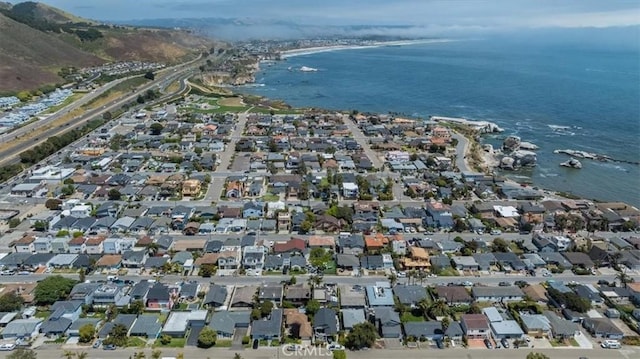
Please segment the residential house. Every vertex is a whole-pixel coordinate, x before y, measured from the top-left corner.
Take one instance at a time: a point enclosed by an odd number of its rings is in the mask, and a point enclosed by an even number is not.
[[[217,311],[212,314],[209,326],[216,331],[218,339],[223,340],[228,340],[233,338],[236,331],[238,328],[246,330],[248,328],[251,321],[250,315],[251,311]]]
[[[421,300],[427,299],[427,293],[424,287],[419,285],[397,285],[392,289],[397,298],[399,302],[405,305],[412,307],[416,307]]]
[[[489,324],[487,318],[484,314],[463,314],[460,323],[463,330],[464,334],[467,339],[489,339],[491,335]]]
[[[624,334],[609,318],[585,318],[582,322],[583,327],[592,335],[597,338],[610,339],[615,339],[619,340],[623,338]]]
[[[257,320],[252,322],[251,339],[268,340],[279,340],[281,337],[283,325],[283,309],[273,309],[269,317],[262,320]]]
[[[314,330],[311,325],[306,314],[302,313],[296,309],[284,309],[285,323],[285,329],[290,337],[303,340],[311,340],[314,334]]]
[[[424,322],[408,322],[404,324],[405,334],[406,338],[413,338],[420,341],[424,340],[441,341],[444,339],[444,330],[441,322],[433,321],[426,321]]]
[[[330,339],[336,339],[336,335],[338,334],[338,330],[339,326],[337,314],[333,309],[329,308],[321,308],[314,314],[313,327],[314,333],[316,340],[326,342]]]
[[[402,332],[401,321],[398,313],[391,307],[375,307],[374,310],[374,316],[376,325],[379,331],[379,335],[383,338],[394,338],[400,339],[402,336]]]
[[[515,286],[511,286],[507,287],[472,287],[472,294],[475,300],[478,301],[498,302],[501,303],[513,301],[520,301],[524,299],[524,294],[521,289]]]
[[[447,304],[452,306],[463,305],[469,305],[473,302],[473,298],[469,294],[466,288],[462,286],[436,286],[435,290],[438,299],[445,300]]]

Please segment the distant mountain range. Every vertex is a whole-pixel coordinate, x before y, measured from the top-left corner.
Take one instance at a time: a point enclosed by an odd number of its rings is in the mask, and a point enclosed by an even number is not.
[[[81,18],[41,3],[26,2],[13,5],[9,3],[0,2],[0,69],[0,94],[40,88],[40,86],[60,83],[64,80],[57,75],[62,67],[83,67],[97,65],[107,62],[133,60],[168,63],[174,63],[186,58],[193,53],[209,48],[214,44],[211,40],[196,36],[191,31],[170,29],[149,29],[126,26],[117,26],[98,23],[94,21]]]
[[[327,37],[356,37],[361,38],[368,37],[384,39],[396,39],[423,38],[432,34],[423,27],[396,25],[354,25],[342,26],[301,24],[289,21],[251,18],[194,18],[178,19],[164,18],[162,19],[150,19],[132,20],[117,23],[138,26],[146,26],[164,28],[176,28],[191,29],[197,33],[227,40],[257,40],[292,39]]]

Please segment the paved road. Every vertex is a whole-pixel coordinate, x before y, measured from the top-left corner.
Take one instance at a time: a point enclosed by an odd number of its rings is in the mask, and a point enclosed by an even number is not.
[[[468,155],[469,147],[469,140],[464,136],[458,133],[454,132],[451,137],[457,139],[458,143],[456,147],[456,156],[455,165],[461,172],[470,171],[471,169],[467,166],[466,156]]]
[[[614,281],[616,275],[578,276],[568,272],[565,274],[556,274],[551,277],[515,275],[510,275],[503,273],[493,273],[489,276],[476,277],[470,276],[426,278],[421,284],[426,285],[438,285],[442,283],[469,281],[475,283],[492,286],[497,286],[499,282],[522,280],[532,284],[553,280],[566,282],[577,281],[588,284],[594,284],[601,280]],[[172,283],[182,281],[186,279],[204,283],[214,282],[218,284],[231,285],[257,285],[265,283],[278,283],[283,280],[288,280],[291,276],[285,275],[241,276],[236,277],[230,276],[205,278],[194,276],[187,277],[176,275],[157,276],[149,275],[128,275],[119,277],[120,279],[138,281],[142,279],[153,279],[160,278],[161,282]],[[351,285],[358,284],[371,285],[382,280],[386,280],[386,276],[365,276],[361,277],[325,275],[324,282]],[[45,278],[51,274],[32,274],[28,275],[0,276],[0,283],[33,283]],[[94,274],[86,277],[89,281],[107,280],[107,275]],[[78,274],[64,274],[65,277],[77,279]],[[309,275],[299,275],[298,278],[307,278]],[[640,280],[640,276],[632,276],[636,281]],[[398,283],[404,283],[408,279],[400,279]]]
[[[448,359],[458,359],[462,358],[471,359],[523,359],[532,351],[543,353],[553,359],[576,359],[580,357],[587,357],[591,359],[626,359],[637,358],[640,352],[637,348],[630,347],[620,350],[591,349],[591,350],[567,348],[541,349],[473,349],[453,348],[441,350],[429,349],[368,350],[364,351],[347,352],[347,359],[387,359],[397,357],[408,359],[421,359],[429,357]],[[237,352],[243,359],[271,359],[332,358],[331,354],[319,349],[316,353],[298,354],[288,352],[282,348],[261,348],[257,350],[248,349],[244,350],[218,349],[201,349],[188,347],[186,348],[161,348],[162,357],[174,357],[179,353],[183,353],[185,359],[202,359],[207,358],[232,359]],[[142,349],[125,348],[114,351],[107,351],[99,349],[78,350],[88,352],[88,359],[123,359],[132,356],[141,351],[145,353],[147,358],[151,358],[152,348]],[[63,349],[37,349],[38,359],[60,359]],[[0,352],[0,358],[6,358],[11,352]]]
[[[354,122],[350,120],[348,115],[342,115],[343,122],[351,133],[355,141],[360,145],[364,152],[371,161],[374,168],[381,170],[383,166],[383,162],[379,158],[377,153],[372,150],[369,144],[368,139],[362,132]]]
[[[229,137],[230,141],[226,145],[226,150],[219,154],[220,165],[219,163],[218,169],[225,171],[230,167],[233,156],[235,152],[235,146],[242,137],[247,120],[247,113],[238,114],[238,119],[232,132]],[[204,199],[205,202],[210,202],[219,200],[223,190],[226,177],[217,175],[224,172],[212,172],[211,174],[216,176],[212,178],[212,182],[210,184],[206,195]],[[227,175],[237,175],[240,173],[226,172]]]

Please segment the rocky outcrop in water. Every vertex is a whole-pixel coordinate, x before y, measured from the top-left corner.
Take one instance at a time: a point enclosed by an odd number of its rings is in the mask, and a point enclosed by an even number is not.
[[[520,149],[521,140],[520,137],[516,136],[508,136],[503,142],[502,147],[503,151],[508,152],[512,152],[517,150]]]

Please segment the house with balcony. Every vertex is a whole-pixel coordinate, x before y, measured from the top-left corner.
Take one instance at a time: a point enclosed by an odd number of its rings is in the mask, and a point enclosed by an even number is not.
[[[489,339],[491,336],[491,332],[489,324],[487,317],[483,314],[463,314],[460,323],[464,333],[464,336],[468,339]]]
[[[183,181],[182,186],[182,195],[185,197],[195,197],[199,196],[201,191],[202,191],[202,185],[200,181],[196,179],[191,179]]]
[[[93,305],[99,307],[107,307],[111,305],[115,305],[119,307],[129,304],[129,299],[123,292],[123,288],[118,286],[114,284],[102,284],[98,287],[97,287],[93,294]]]
[[[243,248],[242,265],[244,269],[262,270],[264,266],[266,249],[262,246],[247,246]]]

